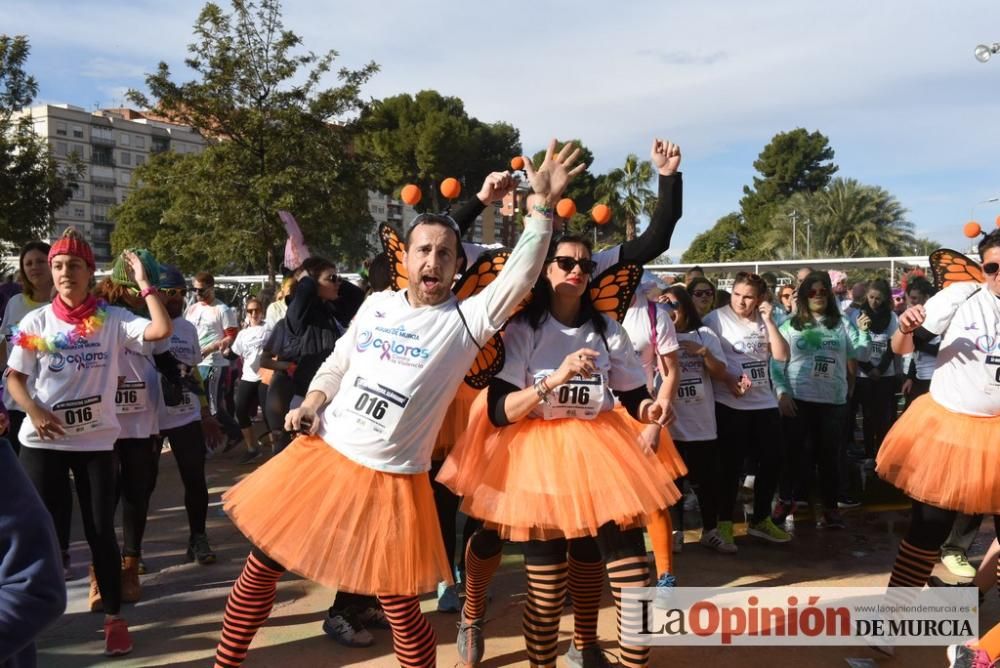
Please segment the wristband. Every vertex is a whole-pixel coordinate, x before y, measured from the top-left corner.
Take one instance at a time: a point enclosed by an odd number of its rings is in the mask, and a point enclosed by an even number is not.
[[[533,211],[543,215],[543,216],[550,217],[553,215],[554,210],[552,207],[548,207],[537,205],[532,206]]]
[[[545,378],[539,380],[534,384],[534,388],[538,396],[540,403],[548,404],[548,395],[550,391],[545,383]]]
[[[148,296],[153,294],[157,294],[159,292],[155,286],[150,285],[140,291],[140,297],[144,299]]]

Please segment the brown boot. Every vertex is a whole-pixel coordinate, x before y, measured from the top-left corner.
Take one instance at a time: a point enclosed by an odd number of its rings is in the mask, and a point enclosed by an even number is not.
[[[141,588],[138,571],[139,567],[139,557],[124,556],[121,574],[121,591],[122,601],[126,603],[134,603],[140,600],[141,596]]]
[[[98,612],[103,611],[103,604],[93,565],[89,566],[89,594],[88,598],[89,606],[91,612]]]

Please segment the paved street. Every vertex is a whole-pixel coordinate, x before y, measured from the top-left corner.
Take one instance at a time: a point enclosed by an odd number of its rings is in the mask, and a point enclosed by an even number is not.
[[[123,610],[132,630],[135,652],[113,662],[102,656],[101,615],[86,612],[86,548],[79,525],[74,528],[73,570],[67,614],[40,638],[40,665],[49,668],[74,668],[88,666],[170,666],[180,668],[211,666],[226,595],[248,552],[248,544],[220,511],[220,494],[250,468],[237,465],[237,450],[208,462],[210,497],[209,534],[220,558],[215,565],[203,567],[185,562],[187,533],[179,478],[171,454],[163,453],[159,485],[154,496],[144,554],[151,573],[143,577],[144,600]],[[680,585],[784,585],[821,582],[826,585],[883,585],[887,580],[898,538],[905,525],[905,513],[886,503],[873,510],[849,513],[846,531],[828,532],[817,530],[805,519],[798,521],[795,544],[784,546],[763,545],[751,538],[737,536],[740,552],[734,557],[711,552],[695,544],[699,532],[689,532],[684,551],[675,558]],[[378,643],[371,649],[346,649],[324,636],[319,625],[334,592],[290,575],[281,581],[273,617],[257,637],[249,655],[248,668],[277,668],[337,666],[395,666],[388,631],[375,631]],[[782,666],[847,667],[846,658],[871,658],[879,668],[947,665],[943,649],[901,648],[892,659],[860,647],[724,649],[654,648],[651,665],[669,667],[735,665],[748,668]],[[494,584],[495,598],[489,610],[486,668],[527,665],[519,628],[524,585],[519,556],[510,550]],[[439,666],[454,666],[457,660],[454,643],[456,615],[434,613],[435,600],[428,596],[423,605],[440,638]],[[610,596],[606,591],[599,631],[606,647],[614,651],[615,615]],[[984,629],[1000,619],[1000,603],[992,593],[980,614]],[[987,521],[974,549],[978,559],[993,534],[992,524]],[[562,627],[563,648],[571,636],[572,620],[567,610]],[[869,487],[869,496],[890,496],[886,490]],[[952,580],[939,565],[937,574]]]

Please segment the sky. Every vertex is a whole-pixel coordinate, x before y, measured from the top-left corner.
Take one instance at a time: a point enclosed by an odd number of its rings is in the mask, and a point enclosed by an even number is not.
[[[468,114],[486,122],[505,121],[519,129],[525,152],[532,155],[552,137],[581,139],[595,154],[595,174],[619,166],[630,152],[646,158],[654,136],[679,143],[683,154],[684,212],[669,253],[676,261],[695,236],[738,207],[743,185],[752,183],[754,159],[775,133],[801,127],[827,135],[842,176],[887,189],[903,204],[918,233],[951,247],[967,248],[961,226],[972,217],[989,229],[1000,216],[1000,202],[979,204],[1000,194],[1000,55],[984,65],[972,56],[976,44],[1000,42],[1000,4],[994,0],[966,0],[954,3],[924,0],[756,1],[678,2],[674,0],[630,0],[623,2],[548,0],[507,5],[472,1],[284,0],[284,25],[301,36],[307,49],[319,53],[333,48],[340,54],[333,70],[376,61],[382,69],[362,91],[371,99],[428,89],[463,98]],[[143,89],[144,75],[165,60],[180,81],[192,78],[183,63],[201,0],[133,0],[127,4],[86,0],[0,0],[4,33],[28,35],[33,49],[27,67],[40,83],[39,102],[70,103],[87,108],[120,105],[127,88]]]

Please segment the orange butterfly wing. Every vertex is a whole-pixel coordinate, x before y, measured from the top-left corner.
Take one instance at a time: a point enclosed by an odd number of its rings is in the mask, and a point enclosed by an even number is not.
[[[948,249],[938,249],[932,253],[929,259],[935,285],[939,290],[947,287],[953,283],[970,281],[980,283],[984,282],[985,278],[981,266],[973,260],[959,252]]]
[[[591,300],[597,310],[618,322],[622,321],[633,299],[635,292],[639,285],[643,271],[642,267],[636,264],[622,263],[613,266],[591,281],[589,288]]]
[[[469,267],[456,282],[453,291],[459,301],[463,300],[480,293],[483,289],[495,280],[504,266],[510,253],[505,249],[497,249],[484,252]]]
[[[394,290],[402,290],[408,286],[408,279],[405,264],[403,258],[404,245],[395,229],[383,222],[379,227],[379,235],[384,250],[390,261],[390,279]]]

